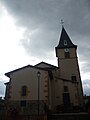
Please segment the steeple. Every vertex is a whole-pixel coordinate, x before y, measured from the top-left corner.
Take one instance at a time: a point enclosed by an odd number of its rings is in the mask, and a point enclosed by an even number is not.
[[[58,65],[58,69],[59,67],[58,71],[59,75],[58,78],[62,80],[67,80],[63,82],[61,86],[63,86],[64,93],[63,94],[63,103],[66,107],[66,103],[69,107],[71,103],[72,105],[72,101],[74,102],[75,100],[74,106],[82,106],[83,104],[83,94],[81,80],[79,68],[78,62],[77,51],[77,45],[73,44],[63,25],[62,24],[62,29],[59,43],[57,47],[56,48],[56,54]],[[68,83],[70,82],[72,81],[72,83]],[[60,83],[61,85],[61,82]]]
[[[63,25],[62,28],[62,29],[59,43],[57,47],[56,48],[56,49],[69,48],[77,48],[77,45],[74,45],[72,42],[65,29]]]

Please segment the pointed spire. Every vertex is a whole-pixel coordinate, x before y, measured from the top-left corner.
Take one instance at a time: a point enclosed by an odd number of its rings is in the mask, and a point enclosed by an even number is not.
[[[59,43],[57,47],[55,47],[59,49],[64,48],[77,48],[77,45],[74,45],[71,40],[66,31],[63,25],[62,24],[62,29]]]

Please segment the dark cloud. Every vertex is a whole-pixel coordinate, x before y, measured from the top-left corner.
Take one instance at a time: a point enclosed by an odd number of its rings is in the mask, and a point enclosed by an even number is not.
[[[57,38],[57,34],[53,31],[49,31],[48,29],[41,30],[43,29],[36,29],[35,33],[30,36],[28,36],[25,38],[21,40],[21,44],[24,46],[25,44],[25,48],[28,53],[33,56],[33,55],[39,57],[39,58],[43,58],[44,56],[44,59],[46,55],[47,57],[45,58],[49,57],[47,58],[53,58],[53,57],[55,53],[54,54],[54,49],[56,44],[56,40],[55,39]],[[49,55],[48,53],[49,51]],[[52,56],[50,56],[51,54]],[[52,54],[53,52],[53,55]]]
[[[51,52],[51,51],[58,41],[59,32],[60,24],[60,19],[64,19],[65,23],[69,33],[71,33],[72,36],[77,36],[78,34],[82,36],[87,35],[89,35],[90,27],[87,26],[89,26],[90,13],[89,11],[88,0],[84,1],[85,0],[75,0],[77,1],[71,0],[55,0],[57,1],[51,0],[37,0],[39,1],[33,0],[3,0],[3,2],[9,12],[15,17],[17,25],[23,26],[23,27],[27,28],[27,34],[25,34],[25,38],[23,38],[22,43],[23,46],[30,55],[33,52],[34,55],[38,56],[42,55],[44,57],[46,54],[46,49]],[[34,32],[33,35],[29,36],[30,32],[34,31],[37,30],[37,32]],[[36,50],[36,46],[37,47],[41,49],[38,49],[38,53]]]
[[[36,57],[43,59],[48,59],[48,58],[52,59],[56,59],[52,56],[54,56],[54,49],[55,47],[58,43],[60,35],[61,28],[60,25],[60,19],[63,19],[64,21],[65,26],[66,30],[69,34],[73,42],[79,46],[78,49],[79,54],[80,58],[80,61],[84,61],[86,63],[82,71],[88,70],[86,71],[89,72],[90,66],[89,68],[90,58],[89,54],[90,48],[90,23],[90,1],[88,0],[3,0],[2,2],[5,7],[11,15],[15,18],[17,26],[24,27],[26,30],[24,34],[24,36],[22,40],[20,40],[20,44],[25,48],[27,54]]]

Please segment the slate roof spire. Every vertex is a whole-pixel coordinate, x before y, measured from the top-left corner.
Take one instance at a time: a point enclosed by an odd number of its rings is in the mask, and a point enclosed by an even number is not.
[[[58,47],[58,49],[67,48],[77,48],[77,45],[74,45],[71,40],[66,31],[63,25],[62,24],[62,29],[59,43],[57,47],[56,46],[56,50]]]

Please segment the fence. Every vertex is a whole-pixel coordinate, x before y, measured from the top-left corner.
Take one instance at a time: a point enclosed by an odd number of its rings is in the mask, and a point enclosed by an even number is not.
[[[48,120],[89,120],[90,119],[90,115],[87,113],[65,113],[61,114],[54,114],[48,115]]]
[[[28,116],[22,115],[18,115],[20,116],[0,116],[0,120],[47,120],[47,116],[44,115],[40,116],[30,116],[26,115]]]

